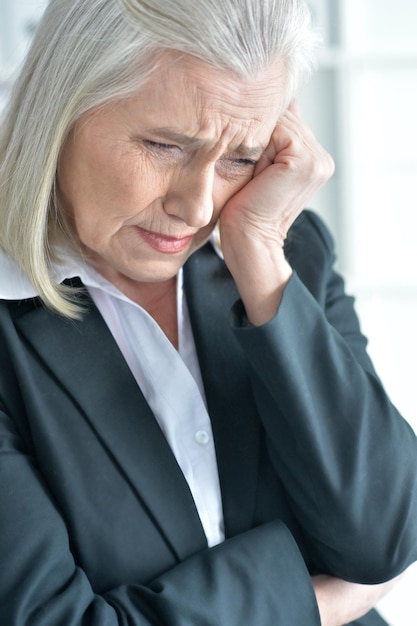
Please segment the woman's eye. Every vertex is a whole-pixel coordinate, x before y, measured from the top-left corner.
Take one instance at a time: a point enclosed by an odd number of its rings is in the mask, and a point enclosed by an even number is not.
[[[251,168],[253,169],[256,165],[257,162],[253,159],[229,156],[223,156],[219,162],[222,167],[230,170],[247,172]]]
[[[239,158],[234,160],[237,165],[247,166],[248,167],[252,167],[256,166],[256,161],[252,159],[244,158]]]
[[[152,141],[153,140],[143,140],[144,145],[148,147],[153,150],[162,151],[170,151],[175,150],[180,148],[176,145],[164,143]]]

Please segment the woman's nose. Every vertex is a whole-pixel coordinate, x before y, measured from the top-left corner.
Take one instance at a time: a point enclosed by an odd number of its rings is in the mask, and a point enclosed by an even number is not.
[[[175,174],[171,180],[169,188],[165,196],[164,205],[164,209],[167,214],[178,218],[185,222],[188,226],[195,228],[201,228],[209,224],[212,219],[214,206],[213,201],[214,166],[206,166],[200,169],[194,165],[183,169],[179,173]]]

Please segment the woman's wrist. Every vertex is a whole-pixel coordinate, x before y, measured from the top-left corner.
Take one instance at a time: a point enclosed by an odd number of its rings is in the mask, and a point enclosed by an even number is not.
[[[398,577],[385,583],[373,585],[368,585],[348,582],[335,577],[324,575],[320,575],[312,577],[312,581],[320,614],[322,626],[342,626],[360,618],[373,608],[377,602],[393,588],[398,583]]]
[[[278,309],[286,286],[291,278],[292,270],[285,257],[282,248],[276,244],[272,244],[247,238],[243,238],[241,242],[233,247],[229,246],[222,247],[225,261],[235,281],[245,308],[248,320],[254,325],[262,325],[274,317]]]

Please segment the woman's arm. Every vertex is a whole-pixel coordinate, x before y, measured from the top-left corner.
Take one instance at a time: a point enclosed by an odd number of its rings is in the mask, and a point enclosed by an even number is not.
[[[204,550],[180,563],[151,581],[130,581],[111,589],[96,591],[76,557],[77,549],[68,531],[67,522],[42,477],[37,462],[4,406],[0,405],[0,623],[9,626],[43,626],[47,624],[63,626],[187,626],[203,623],[208,626],[239,626],[246,624],[288,626],[319,626],[319,616],[311,580],[302,556],[288,529],[279,521],[264,525],[228,540],[214,548]],[[0,386],[13,384],[10,365],[0,369]],[[112,562],[103,562],[102,567],[112,568]]]
[[[392,405],[376,375],[362,365],[368,363],[363,340],[350,330],[357,324],[350,299],[334,289],[327,297],[338,311],[337,318],[340,331],[330,323],[323,309],[295,273],[286,288],[277,315],[268,323],[259,327],[242,324],[243,308],[235,308],[236,336],[247,356],[253,373],[253,388],[259,412],[269,440],[271,457],[289,498],[298,521],[303,527],[319,571],[362,583],[378,583],[396,576],[417,558],[417,444],[414,432]],[[331,272],[323,267],[320,272],[322,277]]]
[[[303,122],[296,107],[291,106],[277,125],[268,147],[258,163],[253,179],[226,204],[220,218],[222,249],[225,261],[237,285],[241,298],[241,307],[235,308],[236,335],[252,367],[254,391],[259,412],[270,442],[271,456],[299,521],[313,550],[319,570],[344,579],[375,583],[392,578],[417,558],[417,444],[415,434],[390,403],[366,353],[366,342],[361,334],[351,299],[344,294],[342,282],[333,270],[334,254],[330,238],[320,220],[308,213],[300,216],[303,207],[334,170],[332,161]],[[296,239],[299,234],[301,242],[284,247],[285,239]]]
[[[388,593],[399,581],[402,575],[388,582],[377,585],[362,585],[345,581],[337,578],[323,575],[313,577],[313,584],[319,608],[321,621],[321,626],[343,626],[352,622],[362,617],[372,609],[378,601]]]

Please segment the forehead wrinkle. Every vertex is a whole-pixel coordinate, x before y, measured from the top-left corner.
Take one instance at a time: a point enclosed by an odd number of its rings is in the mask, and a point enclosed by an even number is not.
[[[203,101],[210,102],[215,106],[226,104],[232,107],[245,110],[247,99],[251,100],[252,108],[263,108],[266,96],[272,101],[276,100],[278,93],[283,89],[285,81],[285,70],[281,62],[272,65],[257,76],[245,78],[237,76],[230,72],[209,66],[205,63],[193,57],[182,57],[179,64],[174,67],[177,82],[181,80],[184,90],[189,89],[193,91],[197,99],[202,96]]]
[[[256,102],[251,101],[251,106],[247,107],[247,98],[236,88],[236,96],[240,93],[240,97],[226,97],[228,92],[230,96],[230,85],[228,90],[211,89],[209,81],[202,84],[190,84],[191,98],[195,111],[199,111],[200,123],[200,129],[216,127],[215,140],[217,146],[222,145],[224,152],[232,152],[248,158],[258,159],[264,150],[270,138],[273,128],[263,138],[264,132],[256,141],[255,137],[257,129],[266,129],[266,118],[270,115],[271,107],[274,112],[273,127],[277,124],[282,113],[282,104],[279,100],[275,91],[271,88],[271,95],[268,95],[270,109],[266,110],[265,99],[265,92],[261,93],[261,85],[253,85],[249,83],[248,87],[253,88],[252,95],[259,92],[260,98],[256,98]]]
[[[258,157],[269,141],[270,135],[280,116],[282,105],[279,86],[283,75],[278,67],[268,72],[259,80],[241,80],[223,71],[217,71],[200,62],[186,58],[174,64],[167,63],[163,69],[166,79],[149,83],[139,94],[143,101],[149,125],[145,124],[142,128],[165,142],[180,145],[190,149],[201,149],[212,156],[219,151],[237,153],[243,156]],[[178,101],[178,94],[181,94],[183,104],[178,114],[171,114],[170,102]],[[163,115],[159,121],[153,114],[155,103],[160,102]]]
[[[245,150],[249,151],[252,147],[244,143],[250,129],[253,125],[252,121],[231,118],[229,115],[219,114],[207,119],[206,124],[202,123],[202,128],[206,127],[213,132],[213,136],[208,138],[206,145],[208,146],[208,152],[211,158],[219,158],[222,154],[234,152],[239,148],[242,154]]]
[[[248,145],[243,142],[238,141],[234,141],[228,138],[228,135],[236,133],[238,135],[243,132],[247,131],[249,126],[253,125],[249,123],[245,123],[245,128],[241,128],[234,132],[229,129],[229,123],[221,132],[219,137],[208,138],[200,138],[184,132],[180,132],[168,127],[161,127],[151,128],[147,130],[151,135],[169,142],[193,149],[207,148],[209,149],[219,144],[229,151],[250,158],[259,157],[264,148],[261,144],[256,142],[252,145]]]
[[[277,94],[270,81],[260,84],[249,81],[240,81],[222,72],[218,73],[215,81],[208,80],[206,76],[201,76],[197,71],[190,75],[182,74],[179,78],[183,92],[187,96],[191,109],[200,119],[200,128],[206,123],[209,127],[215,117],[215,124],[224,128],[234,123],[248,130],[255,125],[262,124],[263,117],[268,114],[271,108],[276,108],[278,113]],[[268,88],[267,98],[264,89],[266,84]]]

